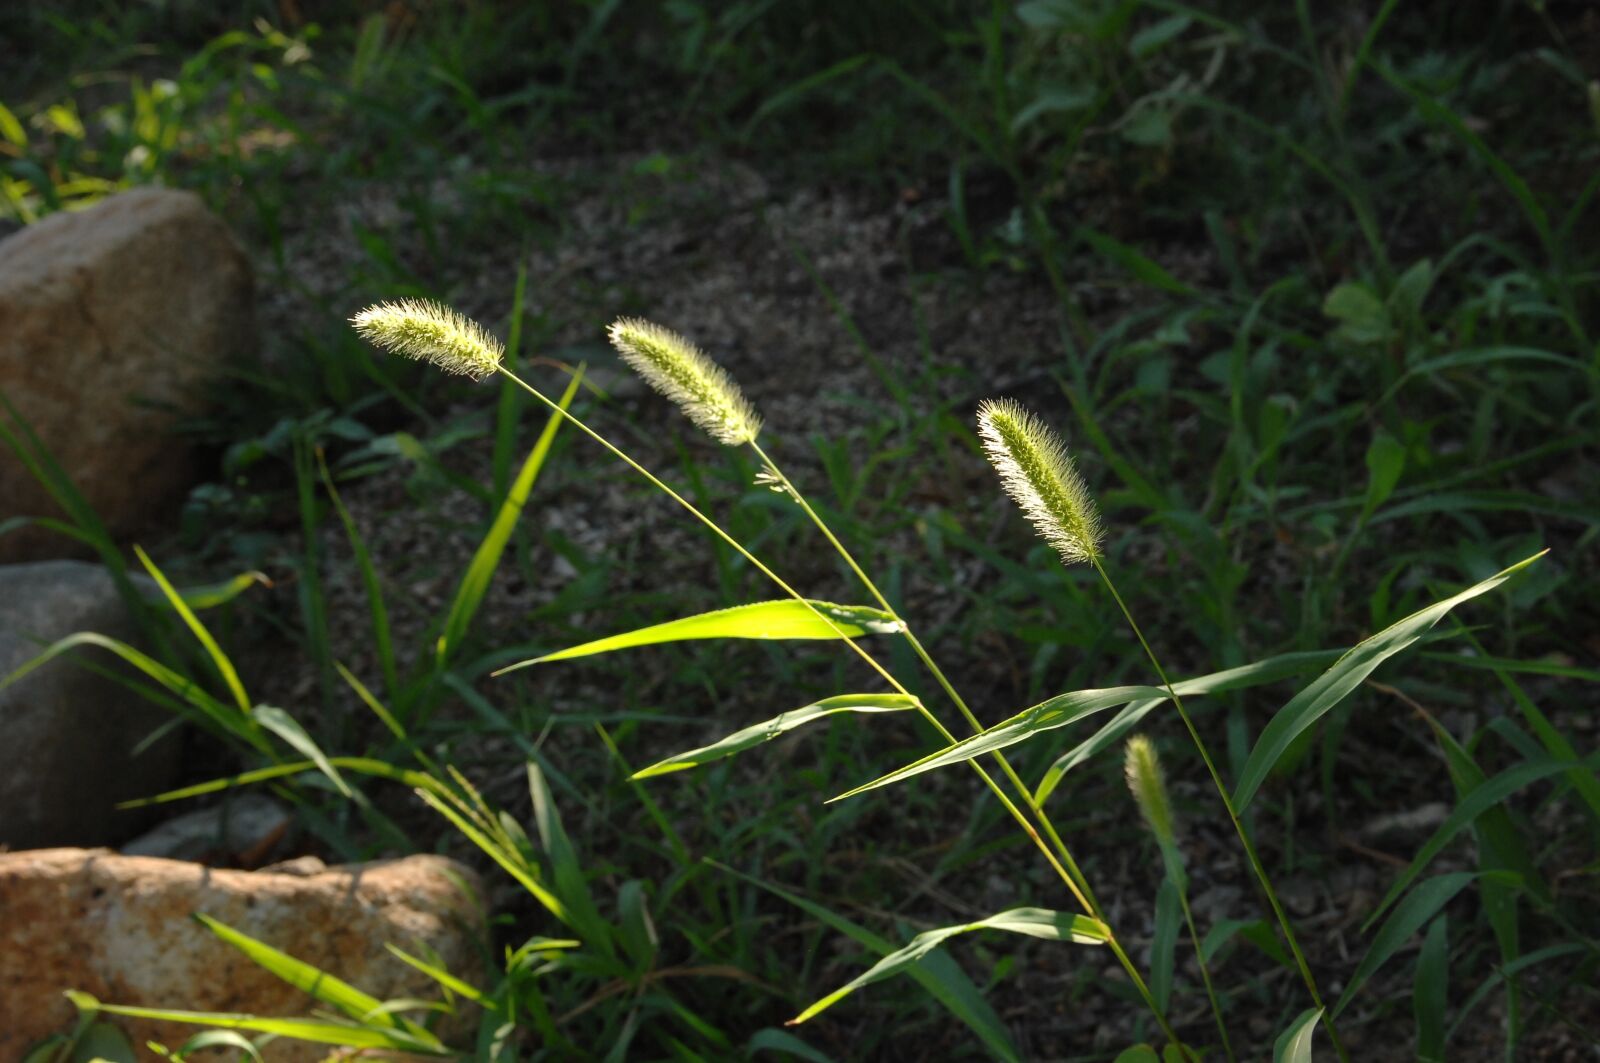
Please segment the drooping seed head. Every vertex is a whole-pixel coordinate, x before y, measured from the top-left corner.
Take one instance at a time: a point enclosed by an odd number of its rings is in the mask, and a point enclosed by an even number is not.
[[[729,375],[686,339],[662,327],[640,319],[622,318],[610,325],[608,337],[623,359],[656,391],[676,403],[693,422],[719,442],[732,447],[755,441],[762,421]]]
[[[1126,779],[1138,807],[1162,846],[1175,845],[1175,835],[1172,813],[1159,760],[1151,742],[1141,734],[1129,739],[1126,747],[1125,766]]]
[[[1085,482],[1077,472],[1064,444],[1037,418],[1013,400],[985,400],[978,409],[979,434],[986,455],[1000,475],[1005,490],[1015,500],[1039,532],[1059,553],[1065,564],[1099,560],[1102,532],[1098,512]]]
[[[354,316],[351,321],[358,333],[371,343],[394,354],[431,363],[446,371],[465,375],[477,380],[496,372],[504,355],[500,342],[477,323],[440,304],[423,300],[406,299],[371,306]]]

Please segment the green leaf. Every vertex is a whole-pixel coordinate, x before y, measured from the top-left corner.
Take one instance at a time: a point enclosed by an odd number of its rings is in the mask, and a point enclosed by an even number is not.
[[[1498,808],[1509,796],[1534,782],[1577,769],[1592,771],[1600,767],[1600,753],[1579,762],[1552,760],[1529,761],[1507,769],[1473,788],[1461,801],[1418,851],[1411,863],[1395,882],[1388,893],[1369,917],[1363,929],[1371,926],[1399,897],[1455,836],[1487,811]]]
[[[1081,944],[1102,944],[1108,939],[1104,926],[1089,916],[1033,908],[1018,908],[970,923],[935,929],[917,935],[908,945],[885,956],[871,968],[839,989],[819,999],[790,1021],[790,1026],[804,1023],[858,989],[901,973],[952,937],[969,932],[987,929],[1003,930],[1049,940],[1070,941]]]
[[[523,464],[486,535],[475,551],[453,599],[436,646],[436,657],[441,664],[448,659],[451,651],[460,644],[482,600],[565,417],[562,413],[553,412]],[[581,370],[574,374],[558,403],[561,410],[567,410],[577,393],[583,377]]]
[[[133,549],[138,558],[165,595],[168,601],[204,648],[233,696],[241,712],[250,713],[251,702],[231,661],[180,595],[141,547],[135,545]]]
[[[259,1049],[251,1040],[236,1032],[223,1030],[203,1031],[186,1040],[170,1058],[182,1060],[197,1052],[208,1049],[223,1047],[230,1047],[236,1049],[257,1063],[262,1063],[263,1058]]]
[[[1323,314],[1340,321],[1336,334],[1354,343],[1365,344],[1382,342],[1391,335],[1391,327],[1388,310],[1376,294],[1364,284],[1351,282],[1342,284],[1333,289],[1324,300]]]
[[[1275,1042],[1273,1059],[1274,1063],[1312,1063],[1311,1044],[1316,1025],[1322,1015],[1322,1009],[1307,1009],[1279,1037]]]
[[[18,148],[27,148],[28,140],[24,127],[13,112],[0,102],[0,137]]]
[[[1161,1063],[1161,1057],[1153,1047],[1147,1044],[1138,1044],[1124,1050],[1115,1057],[1114,1063]]]
[[[831,1057],[811,1047],[790,1032],[768,1027],[758,1031],[752,1035],[746,1046],[746,1054],[752,1056],[759,1051],[780,1052],[811,1063],[833,1063]]]
[[[1297,652],[1272,657],[1247,665],[1180,682],[1174,686],[1180,697],[1219,693],[1261,685],[1308,672],[1332,663],[1341,655],[1335,650]],[[1117,742],[1149,713],[1160,706],[1166,699],[1164,690],[1160,697],[1131,703],[1094,734],[1058,758],[1044,776],[1035,793],[1035,800],[1041,803],[1047,799],[1067,772]]]
[[[1188,29],[1193,20],[1189,16],[1180,14],[1167,17],[1133,35],[1129,43],[1129,51],[1137,59],[1146,58],[1175,39]]]
[[[390,943],[385,943],[385,948],[403,962],[431,978],[441,986],[462,997],[491,1011],[499,1010],[499,1003],[487,994],[442,968],[410,954]]]
[[[241,573],[225,581],[177,589],[178,598],[190,608],[196,610],[206,610],[226,604],[254,585],[272,587],[272,582],[264,573],[252,570]],[[164,597],[159,598],[148,598],[150,604],[160,607],[171,607],[170,601]]]
[[[724,638],[770,640],[793,639],[834,639],[895,632],[900,629],[892,614],[868,607],[789,599],[742,605],[676,620],[601,639],[540,657],[512,664],[493,673],[498,675],[535,664],[581,657],[628,648],[677,641]]]
[[[432,1056],[454,1056],[436,1044],[420,1040],[401,1030],[350,1025],[326,1020],[269,1018],[239,1013],[216,1013],[105,1004],[85,993],[67,990],[66,995],[80,1008],[99,1010],[105,1014],[275,1034],[307,1042],[353,1047],[370,1047],[400,1049]]]
[[[993,1010],[957,963],[945,953],[932,953],[905,972],[956,1017],[972,1029],[989,1050],[1008,1063],[1017,1063],[1020,1056],[1008,1033]],[[709,864],[781,898],[868,949],[885,956],[895,951],[892,943],[827,908],[765,881],[746,874],[726,865],[707,860]]]
[[[1457,594],[1409,616],[1355,646],[1275,714],[1259,738],[1246,763],[1232,799],[1237,810],[1243,812],[1288,746],[1302,733],[1345,698],[1383,662],[1413,644],[1456,606],[1487,592],[1545,555],[1544,550]]]
[[[1363,521],[1377,510],[1390,496],[1399,482],[1405,466],[1406,447],[1387,432],[1379,431],[1375,435],[1366,453],[1366,463],[1369,479],[1362,517]]]
[[[291,747],[314,763],[345,797],[352,797],[352,792],[332,762],[300,724],[282,709],[273,706],[263,705],[255,708],[251,714],[257,723],[280,737]]]
[[[570,914],[568,922],[592,945],[612,953],[611,927],[600,915],[592,896],[582,864],[565,828],[542,768],[534,759],[528,759],[525,767],[535,826],[551,868],[554,891]]]
[[[283,981],[322,1002],[338,1009],[353,1019],[367,1024],[405,1030],[409,1035],[438,1047],[443,1047],[433,1035],[414,1023],[384,1011],[383,1002],[331,974],[262,942],[202,913],[195,913],[194,918],[222,941],[238,950],[256,964]]]
[[[744,751],[818,719],[838,713],[877,713],[906,710],[914,707],[916,703],[913,698],[897,694],[850,694],[836,696],[781,714],[768,720],[737,731],[712,744],[669,757],[634,773],[632,779],[641,779],[697,767]]]
[[[1340,1014],[1370,977],[1452,898],[1481,874],[1473,872],[1453,872],[1429,879],[1410,891],[1375,935],[1372,944],[1358,965],[1333,1011],[1335,1018]]]
[[[1059,728],[1106,709],[1135,702],[1149,710],[1167,700],[1167,691],[1147,685],[1076,691],[1051,698],[954,745],[945,748],[833,799],[839,800],[938,768],[970,759],[1025,741],[1037,733]],[[1173,688],[1181,698],[1233,690],[1269,682],[1308,670],[1334,657],[1329,651],[1282,655],[1249,665],[1178,682]],[[1051,793],[1066,770],[1063,757],[1051,768],[1040,785],[1036,799],[1042,802]]]
[[[1417,1029],[1417,1057],[1420,1063],[1444,1063],[1445,1028],[1444,1024],[1448,1002],[1448,919],[1441,913],[1431,924],[1419,954],[1415,978],[1413,1003]]]

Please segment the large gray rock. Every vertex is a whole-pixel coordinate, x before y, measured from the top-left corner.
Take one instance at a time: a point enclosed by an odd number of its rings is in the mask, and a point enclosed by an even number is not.
[[[0,241],[0,387],[117,536],[131,535],[170,512],[194,478],[192,457],[172,432],[175,418],[203,410],[206,383],[221,367],[256,344],[252,277],[247,259],[224,225],[192,193],[144,188],[119,194],[81,212],[55,214]],[[8,450],[0,446],[0,515],[60,515],[52,500]],[[72,541],[37,528],[0,536],[0,561],[68,556],[75,551]]]
[[[97,845],[120,840],[137,831],[150,816],[114,810],[116,802],[168,790],[178,781],[179,744],[172,733],[134,757],[133,748],[171,718],[167,712],[66,656],[51,661],[0,692],[0,845],[18,848],[51,845]],[[137,644],[131,621],[107,571],[99,566],[70,560],[0,566],[0,678],[36,657],[45,644],[77,631],[92,631]],[[100,664],[117,664],[102,650],[86,649]]]
[[[388,953],[389,942],[414,955],[434,956],[446,969],[476,985],[484,984],[480,946],[485,923],[476,899],[481,889],[473,872],[443,857],[425,856],[327,869],[305,875],[220,870],[178,861],[118,855],[104,850],[54,849],[0,855],[0,1060],[20,1059],[27,1045],[70,1027],[75,1011],[62,995],[65,989],[80,989],[107,1003],[278,1016],[304,1015],[325,1006],[270,974],[189,917],[200,912],[353,984],[379,999],[440,997],[437,983]],[[205,1027],[108,1017],[139,1045],[154,1039],[174,1048]],[[308,1063],[326,1058],[331,1048],[279,1041],[264,1052],[270,1063]],[[468,1013],[454,1023],[455,1031],[478,1018],[472,1005],[462,1005]]]

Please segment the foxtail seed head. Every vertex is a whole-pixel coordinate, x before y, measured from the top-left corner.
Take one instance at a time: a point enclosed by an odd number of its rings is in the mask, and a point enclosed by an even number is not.
[[[431,363],[446,371],[465,375],[477,380],[496,372],[504,355],[500,342],[477,323],[440,304],[422,300],[405,299],[371,306],[354,316],[351,321],[358,333],[371,343],[394,354]]]
[[[1066,564],[1099,560],[1102,534],[1098,512],[1063,443],[1037,418],[1013,400],[1001,399],[981,402],[978,412],[979,433],[986,455],[1000,475],[1005,490],[1016,501],[1039,532],[1058,552]]]
[[[1175,842],[1174,824],[1163,775],[1157,755],[1151,742],[1144,735],[1137,735],[1129,739],[1126,747],[1125,772],[1129,787],[1142,814],[1163,847],[1173,846]]]
[[[723,445],[737,446],[756,440],[762,421],[730,376],[690,342],[669,330],[641,319],[621,318],[612,324],[608,332],[610,341],[625,361],[656,391],[676,403],[693,422]]]

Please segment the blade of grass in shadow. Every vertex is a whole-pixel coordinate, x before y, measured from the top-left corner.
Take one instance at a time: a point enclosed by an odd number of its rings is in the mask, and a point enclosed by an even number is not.
[[[1243,812],[1293,740],[1346,697],[1383,662],[1413,644],[1452,609],[1495,588],[1548,552],[1544,550],[1449,598],[1418,611],[1355,646],[1275,714],[1263,730],[1243,769],[1232,796],[1237,809]]]
[[[534,446],[530,451],[487,533],[475,552],[452,601],[436,646],[436,660],[442,668],[463,638],[484,596],[530,493],[548,456],[551,447],[564,418],[560,413],[552,413]],[[567,409],[575,397],[582,381],[584,371],[580,366],[558,401],[562,410]]]
[[[317,447],[315,455],[320,477],[344,529],[358,568],[366,596],[372,624],[375,651],[383,677],[385,694],[394,699],[401,691],[388,616],[379,579],[366,544],[335,485],[322,449]],[[342,670],[342,666],[334,660],[334,668]]]
[[[937,952],[925,957],[905,972],[954,1015],[964,1023],[1001,1059],[1018,1062],[1021,1057],[1000,1019],[957,963],[947,953]],[[886,957],[897,948],[891,942],[822,906],[780,887],[713,860],[705,860],[708,864],[779,897],[869,950]]]
[[[816,720],[839,713],[877,713],[910,710],[916,705],[912,698],[898,694],[851,694],[832,697],[779,715],[770,719],[735,732],[712,744],[669,757],[632,774],[631,778],[637,780],[693,768],[742,752]]]

